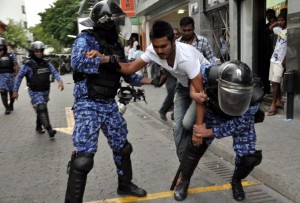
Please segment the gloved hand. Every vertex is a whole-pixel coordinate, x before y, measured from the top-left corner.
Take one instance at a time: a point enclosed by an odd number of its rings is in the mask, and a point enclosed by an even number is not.
[[[158,76],[153,79],[152,78],[151,84],[155,87],[160,87],[164,84],[162,83],[160,83],[161,77],[161,75]]]
[[[112,55],[108,56],[110,57],[109,63],[111,63],[113,67],[117,70],[119,70],[121,68],[118,62],[119,61],[119,57],[116,55]]]

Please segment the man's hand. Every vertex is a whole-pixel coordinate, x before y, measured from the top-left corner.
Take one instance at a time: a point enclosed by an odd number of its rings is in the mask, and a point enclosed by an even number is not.
[[[204,104],[204,103],[210,99],[208,98],[207,94],[203,91],[199,93],[193,92],[191,92],[190,96],[192,96],[190,97],[198,103]]]
[[[18,99],[18,92],[13,92],[12,97],[12,98],[17,99]]]
[[[194,125],[193,130],[193,137],[195,137],[199,139],[207,138],[208,137],[212,137],[213,135],[212,129],[208,129],[207,130],[206,125],[205,123],[201,125]]]
[[[158,76],[153,79],[152,78],[151,84],[155,87],[160,87],[165,83],[166,79],[166,77],[161,75]]]
[[[64,89],[64,85],[63,81],[59,81],[58,84],[58,88],[61,89],[62,92]]]
[[[93,50],[86,52],[85,56],[88,58],[93,58],[97,56],[100,57],[103,55],[101,54],[100,53],[100,52],[96,50]]]

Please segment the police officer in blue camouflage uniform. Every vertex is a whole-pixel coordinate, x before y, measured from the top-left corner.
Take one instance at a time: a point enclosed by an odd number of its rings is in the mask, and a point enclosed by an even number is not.
[[[184,119],[183,124],[186,129],[193,129],[193,137],[187,146],[185,152],[181,161],[180,170],[182,174],[182,178],[175,191],[174,198],[178,201],[184,200],[187,196],[187,192],[191,177],[200,159],[215,138],[219,139],[224,137],[233,136],[233,148],[236,154],[235,169],[231,182],[233,194],[233,198],[237,201],[242,201],[246,197],[242,187],[241,180],[247,177],[254,168],[261,163],[262,158],[262,154],[261,150],[256,150],[256,135],[254,125],[259,114],[259,103],[263,97],[263,90],[258,84],[254,82],[254,78],[250,69],[245,63],[237,61],[232,61],[224,63],[220,66],[201,67],[201,71],[204,83],[206,93],[209,99],[206,103],[204,123],[206,124],[193,126],[195,114],[192,108],[186,115],[188,119]],[[192,92],[191,97],[197,101],[202,102],[201,100],[197,100],[197,93]]]
[[[29,59],[25,60],[16,78],[15,83],[13,89],[13,97],[17,99],[18,97],[18,91],[23,78],[26,77],[29,95],[31,99],[31,102],[37,114],[36,125],[36,131],[41,134],[45,132],[43,126],[47,131],[49,135],[50,139],[54,138],[57,130],[52,129],[49,118],[47,104],[49,100],[50,84],[50,74],[52,74],[59,83],[59,88],[64,89],[64,85],[58,73],[51,63],[50,63],[43,58],[44,54],[43,53],[45,46],[43,42],[39,41],[35,41],[30,44],[29,51]]]
[[[1,97],[3,104],[5,108],[5,114],[10,114],[13,109],[14,98],[12,98],[12,93],[14,81],[14,77],[18,70],[18,64],[15,55],[7,52],[7,47],[5,39],[0,37],[0,87]],[[10,101],[8,104],[8,92],[10,96]]]
[[[136,86],[143,84],[150,84],[152,80],[137,74],[129,75],[123,75],[118,71],[119,67],[118,61],[125,61],[124,49],[118,41],[119,32],[122,26],[130,27],[130,25],[125,25],[125,15],[119,6],[112,1],[108,0],[99,2],[94,5],[91,11],[90,17],[80,23],[87,27],[93,27],[93,29],[83,30],[77,37],[73,45],[71,63],[75,83],[74,92],[75,102],[73,106],[73,110],[75,119],[75,124],[73,132],[73,143],[76,148],[69,163],[69,174],[65,202],[77,203],[82,202],[88,173],[93,169],[94,159],[94,155],[97,151],[99,131],[101,130],[106,137],[109,145],[113,152],[113,158],[117,168],[118,180],[117,194],[121,195],[131,195],[141,197],[147,196],[145,190],[132,183],[132,166],[130,156],[133,149],[131,144],[127,139],[127,135],[128,131],[126,122],[119,110],[115,97],[120,86],[120,78],[123,77],[126,82]]]

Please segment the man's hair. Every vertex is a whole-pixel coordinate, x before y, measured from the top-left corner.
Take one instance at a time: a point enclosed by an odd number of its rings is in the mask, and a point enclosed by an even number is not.
[[[158,38],[167,37],[171,42],[174,38],[174,35],[172,26],[167,22],[160,20],[156,21],[155,21],[151,29],[150,34],[150,40],[156,39]]]
[[[274,9],[269,9],[267,10],[266,11],[266,15],[272,15],[276,16],[275,11]]]
[[[192,17],[188,16],[184,17],[180,20],[180,27],[192,24],[193,28],[194,26],[194,21]]]
[[[280,13],[277,18],[278,19],[279,18],[283,18],[286,22],[287,20],[287,15],[284,13]]]
[[[280,10],[280,14],[278,15],[278,19],[279,17],[285,19],[283,20],[287,21],[287,10],[288,9],[284,8]]]

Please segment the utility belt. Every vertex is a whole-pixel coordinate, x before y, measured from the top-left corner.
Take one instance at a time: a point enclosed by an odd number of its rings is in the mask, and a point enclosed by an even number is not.
[[[73,78],[75,83],[86,79],[87,83],[88,91],[88,98],[91,99],[95,100],[100,99],[114,99],[120,86],[120,83],[115,81],[115,80],[108,78],[104,78],[100,76],[102,75],[96,74],[86,74],[78,72],[74,72],[73,74]]]

